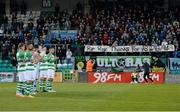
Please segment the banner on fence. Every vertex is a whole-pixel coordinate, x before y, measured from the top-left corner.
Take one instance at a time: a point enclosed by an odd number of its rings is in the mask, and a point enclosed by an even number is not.
[[[96,69],[104,71],[110,69],[108,70],[113,72],[126,71],[134,71],[134,70],[137,66],[138,64],[141,68],[142,67],[144,62],[147,61],[150,65],[151,63],[151,56],[97,56],[95,60],[96,65]]]
[[[180,74],[180,59],[178,58],[169,58],[169,69],[171,73],[176,74]]]
[[[152,71],[155,72],[165,72],[166,68],[166,64],[167,62],[166,58],[157,57],[153,56],[155,57],[152,57],[152,62],[151,63],[152,67]]]
[[[77,30],[54,30],[52,31],[51,32],[51,36],[54,37],[60,37],[62,39],[76,39],[77,37]]]
[[[134,71],[138,64],[141,68],[142,67],[144,62],[147,61],[150,65],[151,63],[151,56],[96,56],[92,57],[88,56],[82,57],[84,56],[77,56],[79,57],[75,57],[75,62],[76,68],[77,70],[79,66],[80,67],[83,69],[87,68],[85,67],[86,65],[86,61],[89,59],[91,59],[95,61],[94,69],[101,71],[110,71],[114,72],[127,71]]]
[[[85,45],[85,47],[84,51],[87,52],[164,52],[175,51],[175,49],[174,45],[170,45],[158,46],[139,46],[141,45],[133,46],[97,46]]]
[[[15,74],[13,73],[0,73],[0,82],[13,82],[15,77]]]
[[[132,81],[131,78],[131,73],[133,72],[120,72],[116,73],[112,72],[92,72],[88,73],[88,82],[91,83],[130,83]],[[151,74],[150,72],[150,77],[153,79],[154,83],[164,83],[164,72],[152,72]],[[144,83],[143,72],[141,73],[139,73],[139,77],[138,79],[139,83]]]
[[[151,61],[151,56],[97,56],[96,59],[97,67],[117,67],[121,66],[128,67],[137,67],[137,65],[143,66],[143,64],[146,60],[150,65]]]

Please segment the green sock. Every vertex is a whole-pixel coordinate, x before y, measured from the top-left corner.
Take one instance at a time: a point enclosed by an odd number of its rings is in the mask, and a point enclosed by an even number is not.
[[[24,82],[24,95],[27,95],[28,90],[27,89],[27,82]]]
[[[29,96],[31,93],[31,84],[32,86],[31,82],[28,82],[28,90],[29,94],[28,92]]]
[[[47,83],[48,90],[52,90],[53,79],[49,79]]]
[[[25,95],[26,87],[26,82],[22,82],[22,94]]]
[[[42,93],[43,90],[43,81],[44,80],[40,79],[39,84],[39,88]]]
[[[30,95],[31,82],[26,82],[26,89],[25,93],[26,95]]]
[[[46,89],[47,91],[50,90],[49,87],[50,85],[49,78],[46,83]]]
[[[53,86],[52,88],[53,83],[53,79],[50,79],[50,90],[52,90]]]
[[[16,93],[17,94],[22,94],[22,82],[18,82],[17,84]]]
[[[34,93],[33,92],[33,82],[30,82],[30,94]]]
[[[46,89],[46,79],[43,79],[42,88],[44,92]]]
[[[45,91],[45,85],[46,87],[45,83],[45,79],[41,79],[39,83],[39,87],[41,92]]]

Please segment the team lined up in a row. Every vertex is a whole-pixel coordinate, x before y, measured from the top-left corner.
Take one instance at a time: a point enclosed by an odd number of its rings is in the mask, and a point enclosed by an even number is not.
[[[17,66],[18,73],[18,77],[19,79],[17,85],[16,96],[19,97],[28,97],[33,98],[37,90],[36,86],[37,84],[38,78],[39,80],[39,86],[40,92],[56,92],[52,89],[52,85],[55,71],[55,62],[57,58],[53,55],[55,51],[54,48],[49,48],[49,52],[47,55],[47,51],[46,47],[42,48],[34,48],[32,44],[28,44],[28,45],[21,43],[20,43],[18,47],[19,48],[18,51],[16,55],[18,63],[18,68]]]

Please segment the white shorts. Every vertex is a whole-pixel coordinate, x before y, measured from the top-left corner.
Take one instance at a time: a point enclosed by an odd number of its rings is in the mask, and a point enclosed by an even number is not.
[[[48,78],[54,78],[55,72],[54,70],[50,69],[48,69]]]
[[[19,82],[25,82],[25,79],[24,74],[25,76],[24,71],[20,72],[17,73]]]
[[[25,76],[24,74],[25,80],[26,81],[33,81],[34,79],[34,71],[25,71]]]
[[[36,70],[34,70],[33,73],[33,80],[36,80],[37,78]]]
[[[40,73],[40,78],[48,78],[48,70],[41,70]]]
[[[35,79],[38,79],[40,74],[39,69],[39,64],[37,64],[35,68]]]

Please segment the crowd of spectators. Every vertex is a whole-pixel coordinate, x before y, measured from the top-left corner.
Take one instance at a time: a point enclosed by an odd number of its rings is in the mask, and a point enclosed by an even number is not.
[[[180,36],[180,26],[179,22],[180,18],[180,14],[178,9],[170,10],[166,12],[162,9],[153,7],[151,6],[147,6],[138,4],[134,4],[128,7],[128,5],[126,6],[122,4],[117,2],[108,6],[109,3],[103,4],[104,7],[99,6],[100,3],[94,3],[92,9],[94,13],[93,17],[90,16],[86,18],[82,18],[81,21],[79,28],[78,38],[79,38],[85,43],[83,44],[96,45],[114,45],[112,44],[119,45],[154,45],[154,46],[158,45],[171,44],[175,45],[178,50],[179,48],[179,40],[178,40]],[[99,9],[96,7],[100,7]]]
[[[175,45],[177,51],[180,50],[180,13],[178,8],[170,9],[166,11],[155,4],[151,3],[147,4],[146,2],[126,3],[127,2],[117,0],[116,2],[107,2],[99,3],[93,0],[90,4],[90,14],[84,14],[83,5],[79,3],[77,4],[76,9],[69,13],[68,10],[61,11],[59,6],[56,4],[54,13],[50,14],[42,14],[37,18],[34,17],[35,14],[31,11],[27,14],[22,10],[21,12],[27,20],[26,22],[21,18],[17,17],[17,13],[11,13],[11,18],[4,16],[3,23],[0,29],[1,37],[0,35],[1,49],[2,55],[12,55],[14,59],[17,48],[18,43],[22,42],[27,43],[31,42],[35,45],[50,44],[58,44],[63,46],[57,48],[57,52],[60,56],[65,57],[66,53],[66,49],[65,45],[68,44],[72,47],[70,48],[76,47],[80,53],[81,49],[76,46],[91,45],[108,45],[112,46],[135,45],[147,45],[152,46],[163,45],[167,45],[171,44]],[[68,30],[72,29],[78,31],[77,35],[77,39],[66,38],[62,40],[61,38],[57,37],[52,37],[48,34],[50,30],[54,30],[56,29]],[[12,49],[11,53],[7,52],[9,48]],[[25,10],[27,8],[25,7],[20,8]],[[180,54],[176,54],[177,57]]]

